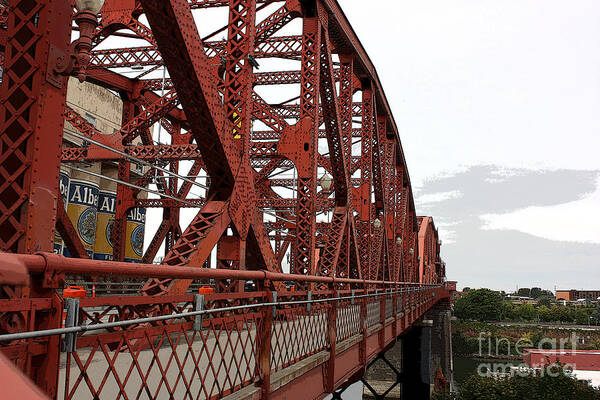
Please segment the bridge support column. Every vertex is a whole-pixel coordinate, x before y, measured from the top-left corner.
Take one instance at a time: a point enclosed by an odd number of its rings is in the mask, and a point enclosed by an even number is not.
[[[431,343],[434,321],[429,319],[424,319],[421,323],[417,325],[402,337],[402,348],[403,352],[402,363],[402,398],[407,399],[429,399],[433,386],[431,376],[431,369],[432,348]]]
[[[428,311],[420,322],[414,325],[410,330],[400,337],[395,345],[387,351],[378,355],[369,365],[366,373],[362,380],[364,385],[363,392],[363,399],[430,399],[436,386],[443,386],[452,381],[452,364],[450,318],[450,309],[448,303],[442,303]]]

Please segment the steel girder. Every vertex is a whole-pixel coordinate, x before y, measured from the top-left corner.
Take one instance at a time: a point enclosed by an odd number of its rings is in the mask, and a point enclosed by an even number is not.
[[[119,184],[115,257],[122,260],[123,223],[128,209],[138,206],[163,208],[163,219],[143,258],[150,263],[163,243],[167,244],[166,264],[203,266],[214,247],[232,248],[227,243],[235,238],[237,250],[223,259],[236,268],[264,268],[280,271],[284,253],[290,251],[291,271],[356,278],[409,280],[432,279],[419,270],[418,227],[410,183],[396,125],[371,62],[335,1],[281,2],[262,21],[256,21],[256,11],[271,1],[161,1],[169,12],[158,17],[158,2],[107,0],[95,43],[108,43],[113,35],[135,36],[148,42],[146,46],[93,50],[88,80],[120,93],[124,101],[123,125],[114,135],[102,135],[73,109],[63,107],[59,112],[78,132],[130,157],[97,145],[63,148],[53,166],[80,161],[117,161],[121,180],[143,187],[156,180],[158,192],[178,198],[137,199],[139,191]],[[140,178],[131,176],[129,167],[135,159],[164,163],[171,172],[179,171],[181,161],[194,161],[188,176],[208,175],[209,190],[200,197],[189,196],[192,183],[150,170]],[[229,7],[226,41],[203,41],[193,28],[192,11],[210,7]],[[3,223],[15,223],[15,238],[7,238],[5,248],[14,251],[33,251],[30,247],[13,246],[30,233],[11,212],[3,210]],[[279,58],[298,61],[298,71],[255,72],[262,58]],[[201,211],[187,228],[179,226],[179,208],[197,206]],[[279,87],[289,93],[293,101],[280,103],[258,88],[262,86]],[[172,139],[169,144],[153,144],[149,128],[158,122]],[[303,31],[281,36],[278,32],[294,19],[301,18]],[[149,282],[149,293],[166,293],[174,282]],[[124,68],[139,65],[147,67],[136,79],[118,73]],[[325,171],[334,178],[331,191],[319,191],[319,180]],[[164,64],[170,73],[164,81],[151,73]],[[140,15],[145,13],[150,25],[141,24]],[[263,222],[273,219],[262,212],[274,213],[277,222]],[[11,76],[11,60],[7,60],[7,73]],[[2,167],[7,169],[9,157],[5,156]],[[320,212],[327,216],[323,221],[315,216]],[[269,243],[268,235],[282,239]],[[142,145],[131,144],[141,138]],[[155,94],[164,89],[164,96]]]
[[[61,327],[63,303],[56,291],[64,286],[64,270],[101,271],[147,279],[141,296],[117,300],[120,312],[146,316],[175,313],[190,305],[186,292],[193,277],[215,278],[217,292],[243,291],[245,278],[258,282],[258,293],[213,294],[221,305],[275,301],[270,289],[291,300],[308,299],[307,289],[317,296],[372,292],[376,289],[410,288],[445,280],[445,266],[439,256],[441,243],[431,217],[416,217],[411,185],[398,131],[375,69],[335,0],[281,1],[255,0],[106,0],[94,43],[110,50],[93,49],[86,80],[117,93],[123,101],[122,126],[109,136],[102,133],[66,104],[66,77],[55,74],[55,66],[71,49],[72,9],[69,2],[13,0],[10,13],[0,6],[0,60],[3,64],[0,163],[0,251],[39,254],[21,256],[32,263],[29,287],[0,286],[4,306],[0,311],[0,333]],[[115,261],[123,261],[127,213],[135,206],[162,210],[162,219],[143,256],[144,265],[71,259],[51,254],[55,228],[74,257],[88,257],[58,193],[58,174],[62,164],[67,167],[79,162],[103,162],[118,166],[117,204],[112,240]],[[388,296],[379,296],[379,320],[369,322],[366,299],[360,301],[357,327],[363,338],[350,351],[356,354],[356,369],[367,364],[367,337],[378,335],[381,349],[414,321],[446,291],[442,289],[397,292],[390,304]],[[6,347],[20,358],[17,363],[51,398],[56,395],[60,357],[60,336]],[[270,345],[275,326],[294,326],[295,309],[278,310],[279,322],[265,306],[256,329],[261,343],[254,380],[269,397]],[[336,388],[336,351],[337,301],[327,314],[327,362],[311,370],[324,382],[316,387],[331,392]],[[203,19],[203,8],[228,7],[225,40],[201,39],[194,21]],[[242,314],[220,315],[214,328],[234,339]],[[63,147],[62,136],[64,122],[85,138],[82,146]],[[113,339],[133,333],[128,328],[99,334],[113,340],[109,346],[119,352],[127,348]],[[284,71],[257,72],[265,60],[285,59]],[[173,327],[163,324],[141,328],[151,344],[159,330]],[[157,144],[150,128],[159,124],[169,139]],[[124,68],[141,65],[146,69],[133,78],[124,75]],[[145,47],[117,46],[126,38],[146,41]],[[197,211],[190,223],[179,215],[184,206]],[[287,270],[306,277],[289,276],[296,291],[286,288]],[[285,386],[297,391],[307,374]],[[133,162],[146,166],[138,175],[131,170]],[[157,196],[140,196],[151,184]],[[164,65],[169,73],[164,80],[156,74]],[[213,254],[218,270],[199,270],[211,266]],[[148,265],[164,254],[161,266]],[[289,24],[299,18],[301,30]]]

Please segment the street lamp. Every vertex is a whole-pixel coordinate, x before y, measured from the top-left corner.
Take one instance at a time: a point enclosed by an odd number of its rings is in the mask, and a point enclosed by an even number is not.
[[[75,17],[75,21],[80,29],[80,37],[75,43],[75,56],[77,60],[78,72],[78,79],[83,82],[85,79],[85,72],[90,60],[90,54],[92,47],[92,39],[98,24],[98,18],[97,16],[104,4],[104,0],[76,0],[75,3],[78,11]]]
[[[94,14],[98,14],[104,3],[104,0],[75,0],[76,7],[81,13],[81,11],[85,11],[90,12]]]
[[[373,223],[374,227],[377,229],[381,228],[382,224],[381,220],[378,218],[376,218]]]
[[[321,178],[319,183],[323,191],[323,192],[328,193],[331,189],[333,181],[333,179],[326,172]]]
[[[397,237],[396,239],[396,243],[397,245],[401,245],[402,243],[402,239],[401,237]]]
[[[69,54],[64,57],[58,57],[55,62],[54,73],[58,75],[70,75],[74,72],[77,72],[78,79],[82,82],[86,80],[86,70],[90,60],[90,54],[92,47],[92,40],[96,32],[98,25],[98,14],[104,4],[104,0],[75,0],[77,11],[75,17],[75,21],[79,28],[80,36],[76,41],[72,43],[69,49]]]

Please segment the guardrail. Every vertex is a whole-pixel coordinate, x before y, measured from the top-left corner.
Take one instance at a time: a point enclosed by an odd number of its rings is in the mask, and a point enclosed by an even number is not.
[[[61,274],[66,273],[120,276],[169,277],[192,279],[226,279],[253,280],[260,283],[260,290],[252,292],[167,296],[114,296],[74,299],[61,299],[0,300],[0,311],[5,315],[24,315],[22,326],[0,336],[0,350],[27,373],[32,355],[41,355],[58,370],[56,392],[59,398],[69,399],[90,398],[117,398],[125,393],[127,397],[217,399],[246,387],[256,385],[265,393],[271,390],[271,377],[309,358],[322,357],[333,365],[337,349],[359,346],[362,350],[361,363],[367,363],[367,342],[374,335],[379,336],[380,349],[447,293],[446,285],[421,285],[414,283],[336,279],[328,277],[283,274],[264,271],[243,271],[103,262],[65,259],[61,256],[45,255],[17,256],[11,262],[20,262],[31,274]],[[314,291],[268,290],[269,281],[315,282]],[[38,330],[34,318],[41,311],[49,316],[48,329]]]

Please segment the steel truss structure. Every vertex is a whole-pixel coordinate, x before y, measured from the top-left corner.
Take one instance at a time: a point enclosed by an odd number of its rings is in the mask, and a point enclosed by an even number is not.
[[[31,279],[27,286],[4,280],[0,303],[0,331],[6,333],[59,327],[60,315],[47,310],[63,310],[63,300],[56,290],[63,286],[65,274],[78,272],[98,276],[131,276],[148,278],[139,296],[125,302],[111,299],[82,302],[82,307],[99,305],[118,310],[119,318],[182,311],[192,303],[186,292],[193,278],[215,258],[216,266],[204,277],[216,283],[215,305],[232,297],[238,304],[272,300],[273,293],[299,300],[315,292],[323,297],[354,290],[368,291],[420,287],[416,295],[394,295],[394,302],[377,301],[382,332],[378,348],[383,348],[432,304],[447,293],[439,239],[431,217],[417,218],[408,171],[396,124],[375,69],[336,0],[105,0],[93,38],[87,67],[71,72],[118,95],[123,102],[122,127],[111,135],[104,135],[66,103],[67,74],[58,73],[72,53],[73,7],[70,1],[14,0],[0,4],[0,44],[3,67],[0,124],[0,251],[25,255],[21,259],[0,255],[0,268],[25,268]],[[273,389],[268,382],[271,369],[290,365],[327,347],[331,357],[324,392],[331,392],[367,363],[371,353],[365,347],[370,335],[363,326],[358,363],[341,376],[334,376],[337,304],[304,317],[297,328],[288,309],[274,314],[244,313],[238,318],[222,315],[209,322],[214,335],[255,329],[257,337],[239,345],[255,348],[257,357],[243,368],[250,374],[217,389],[204,389],[204,398],[215,398],[257,382],[265,399]],[[116,215],[112,233],[114,263],[96,261],[92,265],[62,204],[57,181],[61,165],[76,168],[79,162],[111,161],[118,164]],[[57,396],[59,336],[16,342],[3,349],[48,395]],[[169,334],[191,328],[181,322],[123,329],[104,341],[102,334],[79,341],[108,356],[107,350],[130,351],[137,369],[137,351],[152,349],[158,360],[156,339],[164,346]],[[163,267],[123,264],[127,213],[134,207],[162,208],[162,220],[142,258],[145,264],[153,263],[164,243]],[[329,324],[322,344],[286,360],[274,361],[270,346],[274,325],[306,330],[322,318]],[[207,10],[219,7],[228,12],[222,28],[202,38],[196,26]],[[88,145],[80,147],[63,147],[62,131],[66,120]],[[51,256],[55,231],[59,232],[74,259]],[[348,319],[366,316],[368,304],[355,309],[347,304]],[[190,223],[181,219],[181,207],[198,209]],[[244,293],[245,280],[260,282],[257,293]],[[157,144],[151,127],[158,125],[168,138]],[[131,176],[131,163],[147,166],[142,177]],[[84,377],[92,395],[103,390]],[[88,366],[84,359],[74,358],[83,375]],[[143,70],[134,78],[122,72],[133,68]],[[286,67],[265,72],[277,60]],[[156,194],[152,198],[139,198],[140,190]],[[98,322],[102,318],[84,313],[89,320]],[[158,396],[146,386],[142,388],[151,397]],[[167,75],[160,79],[154,72],[164,70]],[[394,327],[386,322],[385,316],[394,318]],[[185,382],[190,399],[191,382]],[[149,379],[140,371],[142,381]]]

